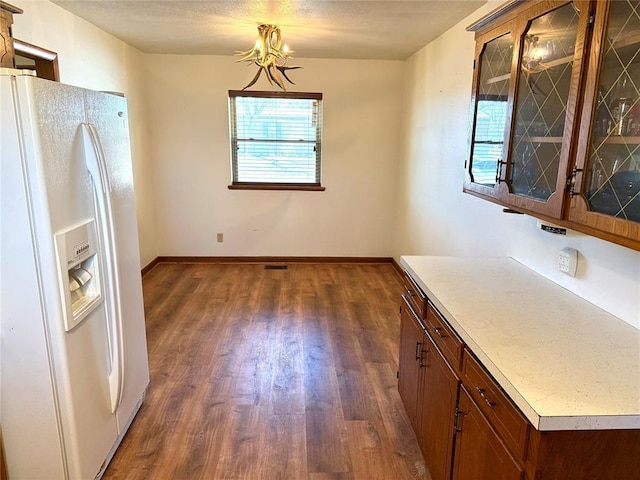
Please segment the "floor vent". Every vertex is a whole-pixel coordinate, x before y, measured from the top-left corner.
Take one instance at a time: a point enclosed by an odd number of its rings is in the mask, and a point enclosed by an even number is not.
[[[286,270],[288,269],[288,265],[265,265],[265,269],[268,270]]]

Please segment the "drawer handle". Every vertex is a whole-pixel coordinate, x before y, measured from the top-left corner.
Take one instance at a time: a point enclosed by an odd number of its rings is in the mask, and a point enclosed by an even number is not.
[[[412,291],[414,290],[408,289],[407,288],[407,292],[410,297],[414,297],[417,295]]]
[[[477,386],[477,391],[482,398],[489,407],[492,408],[497,404],[489,399],[485,394],[485,389],[478,387]]]
[[[442,328],[440,327],[435,327],[434,329],[439,338],[443,338],[442,339],[447,337],[448,336],[442,333]]]

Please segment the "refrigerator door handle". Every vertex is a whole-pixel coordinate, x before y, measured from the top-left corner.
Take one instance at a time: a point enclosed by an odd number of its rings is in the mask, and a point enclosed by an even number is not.
[[[110,190],[110,184],[104,154],[96,127],[92,124],[82,123],[81,128],[85,162],[92,179],[94,187],[94,200],[96,211],[98,228],[105,266],[104,271],[108,288],[107,303],[107,318],[110,336],[109,340],[111,361],[111,370],[109,376],[109,381],[111,412],[115,413],[120,403],[122,396],[124,377],[124,361],[123,357],[124,345],[119,273],[116,242],[116,236]]]

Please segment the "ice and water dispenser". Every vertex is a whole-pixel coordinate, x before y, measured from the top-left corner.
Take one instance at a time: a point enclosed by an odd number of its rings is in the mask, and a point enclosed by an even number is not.
[[[65,308],[64,314],[65,330],[69,331],[81,322],[92,311],[102,302],[102,297],[99,247],[95,222],[93,219],[76,226],[55,234],[55,240],[58,258],[59,271]]]

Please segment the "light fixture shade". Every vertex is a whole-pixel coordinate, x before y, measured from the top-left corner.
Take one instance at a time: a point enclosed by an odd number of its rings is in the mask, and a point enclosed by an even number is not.
[[[285,81],[294,84],[287,75],[287,70],[303,68],[299,66],[286,66],[287,60],[292,56],[293,52],[282,41],[281,30],[275,25],[263,24],[257,27],[259,34],[253,48],[247,51],[235,53],[241,57],[237,62],[242,62],[253,63],[258,66],[258,71],[251,81],[242,89],[244,90],[255,84],[263,71],[271,84],[279,87],[286,92]]]

